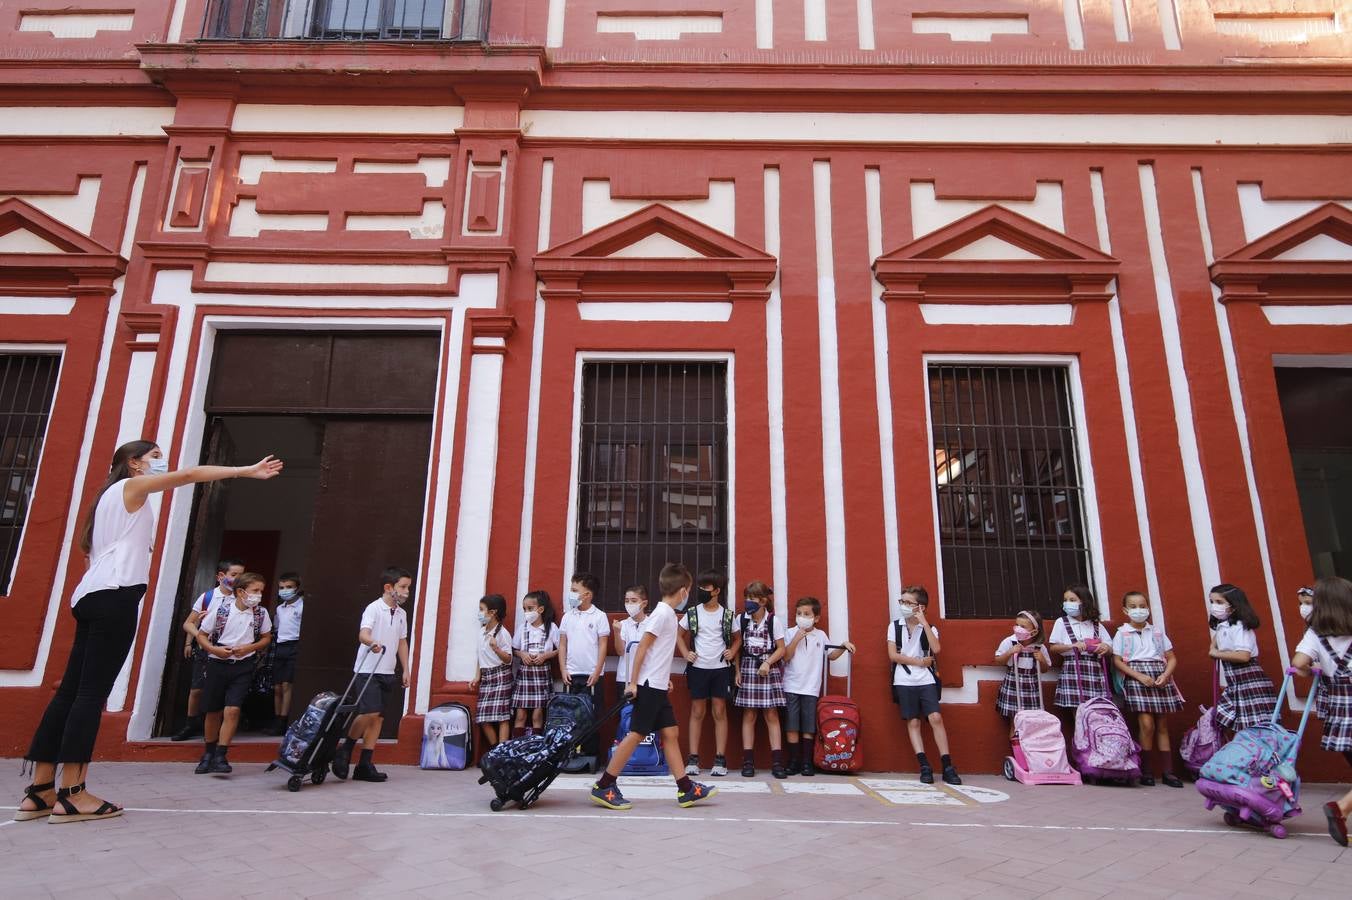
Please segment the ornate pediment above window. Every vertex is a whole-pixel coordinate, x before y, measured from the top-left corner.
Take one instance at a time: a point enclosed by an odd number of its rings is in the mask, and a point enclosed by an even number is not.
[[[598,301],[703,301],[766,300],[777,269],[775,257],[661,204],[653,204],[535,256],[536,275],[543,283],[542,296],[547,300],[564,299]]]
[[[877,258],[872,269],[884,287],[883,300],[923,303],[1059,303],[1108,300],[1110,296],[1109,285],[1120,265],[1116,259],[1033,220],[993,204]]]
[[[0,201],[0,293],[27,296],[77,297],[83,295],[112,296],[113,281],[125,272],[126,262],[119,255],[22,200],[11,198]]]
[[[1337,203],[1327,203],[1216,260],[1209,269],[1213,282],[1220,287],[1222,302],[1247,301],[1300,304],[1347,303],[1352,299],[1352,211]]]

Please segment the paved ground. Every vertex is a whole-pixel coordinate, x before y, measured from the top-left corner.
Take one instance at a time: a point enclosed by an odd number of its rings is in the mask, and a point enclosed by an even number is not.
[[[622,779],[634,810],[614,813],[588,804],[584,777],[561,778],[532,810],[491,813],[489,791],[469,772],[451,773],[392,767],[386,785],[330,782],[290,794],[279,772],[264,774],[262,765],[239,765],[230,779],[199,776],[177,764],[107,764],[96,767],[97,791],[130,807],[120,821],[55,827],[42,822],[0,824],[0,897],[284,897],[421,896],[565,898],[572,897],[849,897],[1244,897],[1349,896],[1352,854],[1329,840],[1317,807],[1340,788],[1306,785],[1306,814],[1294,820],[1288,840],[1223,826],[1218,813],[1207,812],[1193,788],[1024,787],[995,776],[972,776],[966,791],[926,787],[896,775],[788,780],[709,779],[723,790],[709,805],[682,811],[663,779]]]

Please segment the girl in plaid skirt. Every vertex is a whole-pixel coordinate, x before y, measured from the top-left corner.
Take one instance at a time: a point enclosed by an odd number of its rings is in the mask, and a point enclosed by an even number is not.
[[[515,710],[515,736],[523,736],[527,731],[526,718],[529,710],[532,730],[540,733],[544,727],[545,712],[552,689],[552,677],[550,661],[558,655],[559,633],[555,623],[549,594],[541,589],[527,594],[523,599],[523,622],[519,633],[513,642],[513,648],[520,665],[516,672],[511,704]]]
[[[994,662],[1008,666],[997,697],[997,711],[1009,720],[1009,731],[1011,740],[1014,734],[1013,717],[1020,710],[1043,709],[1040,681],[1040,673],[1051,667],[1051,660],[1043,640],[1043,624],[1041,616],[1034,611],[1026,610],[1017,614],[1012,634],[1004,638],[997,648]]]
[[[775,778],[787,778],[782,749],[779,710],[786,702],[783,688],[784,622],[774,615],[772,589],[762,582],[753,580],[744,591],[745,605],[740,624],[742,639],[740,664],[735,680],[738,689],[735,704],[747,711],[742,715],[742,739],[744,750],[743,777],[754,777],[755,771],[753,759],[757,710],[763,710],[772,752],[772,773]]]
[[[1169,787],[1182,788],[1182,781],[1173,773],[1171,744],[1167,715],[1182,708],[1184,701],[1172,677],[1177,664],[1171,641],[1164,632],[1151,624],[1149,600],[1143,592],[1131,591],[1123,597],[1123,611],[1129,621],[1118,630],[1113,642],[1114,664],[1124,678],[1124,693],[1128,708],[1138,714],[1138,740],[1146,757],[1139,780],[1141,785],[1154,786],[1155,780],[1152,771],[1162,770],[1161,780]],[[1153,753],[1156,765],[1151,766],[1148,761]]]
[[[509,738],[513,687],[512,670],[512,643],[510,635],[501,625],[506,613],[506,600],[501,594],[489,594],[480,601],[478,617],[482,629],[478,644],[476,675],[469,685],[478,689],[476,717],[479,722],[488,748]]]
[[[1099,620],[1100,612],[1092,592],[1086,585],[1072,585],[1063,592],[1063,616],[1058,618],[1051,631],[1049,639],[1051,652],[1063,658],[1054,701],[1057,708],[1072,711],[1085,701],[1097,697],[1112,696],[1103,657],[1111,653],[1111,636]]]
[[[1324,749],[1342,753],[1347,761],[1352,765],[1352,582],[1336,576],[1319,579],[1313,592],[1313,610],[1309,620],[1309,628],[1298,645],[1291,664],[1307,675],[1313,663],[1321,669],[1320,683],[1317,687],[1321,701],[1317,708],[1324,720],[1324,732],[1321,744]],[[1352,814],[1352,790],[1338,800],[1326,802],[1323,807],[1331,837],[1342,846],[1348,846],[1347,816]]]
[[[1223,584],[1212,588],[1209,597],[1211,636],[1210,657],[1221,661],[1222,678],[1225,686],[1216,708],[1217,720],[1222,727],[1235,732],[1267,722],[1276,704],[1276,696],[1272,681],[1257,662],[1258,646],[1255,633],[1261,622],[1243,591],[1234,585]]]

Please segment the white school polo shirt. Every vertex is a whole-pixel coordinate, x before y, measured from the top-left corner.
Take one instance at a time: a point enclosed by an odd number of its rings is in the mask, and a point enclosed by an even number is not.
[[[1164,654],[1173,649],[1172,643],[1162,629],[1155,628],[1153,624],[1147,623],[1143,628],[1138,630],[1132,625],[1123,625],[1114,637],[1113,647],[1114,654],[1125,662],[1154,661],[1165,662]]]
[[[920,686],[936,683],[934,677],[927,667],[909,665],[910,673],[901,664],[897,664],[893,679],[893,685]],[[924,656],[920,640],[924,626],[909,627],[902,621],[902,641],[897,646],[897,651],[903,656],[919,658]],[[887,627],[887,642],[895,641],[895,621]],[[933,635],[938,636],[937,628]]]
[[[622,685],[626,684],[629,676],[630,660],[636,654],[638,649],[637,645],[642,636],[644,625],[647,620],[646,615],[643,621],[635,621],[632,617],[622,620],[620,628],[620,637],[622,648],[616,671],[617,682]]]
[[[494,647],[509,653],[512,649],[512,639],[507,629],[499,627],[494,629],[482,629],[479,638],[477,656],[479,669],[489,669],[508,664],[494,652]]]
[[[1033,645],[1029,649],[1034,649],[1035,653],[1021,653],[1006,659],[1006,667],[1013,667],[1016,663],[1021,670],[1028,670],[1036,667],[1035,655],[1040,655],[1047,667],[1051,666],[1051,660],[1046,645]],[[997,648],[996,657],[1000,656],[1010,651],[1018,641],[1012,634],[1005,637]]]
[[[362,673],[393,674],[396,667],[398,642],[408,637],[407,620],[403,608],[397,605],[392,607],[381,597],[372,602],[363,610],[360,629],[370,629],[372,641],[384,647],[384,654],[377,657],[368,647],[359,642],[353,671]]]
[[[785,663],[783,678],[783,687],[786,692],[809,696],[820,696],[826,645],[834,643],[822,629],[814,627],[805,635],[796,648],[792,659]],[[786,648],[794,641],[800,629],[796,624],[786,632],[785,641]]]
[[[304,599],[302,594],[289,602],[279,602],[276,607],[276,638],[279,643],[299,640],[304,606]]]
[[[254,619],[253,611],[248,608],[240,610],[232,595],[229,599],[217,595],[213,599],[205,615],[199,624],[199,629],[205,631],[209,637],[214,630],[219,609],[222,603],[229,604],[229,613],[224,628],[215,642],[217,646],[232,647],[254,643],[253,623]],[[270,633],[272,627],[270,618],[266,609],[260,606],[261,618],[259,636]],[[238,659],[248,659],[256,654],[252,652]]]
[[[1331,657],[1325,649],[1319,637],[1308,628],[1296,648],[1296,653],[1302,653],[1311,658],[1313,665],[1317,666],[1322,669],[1323,673],[1330,676],[1334,674],[1338,662]],[[1345,655],[1352,644],[1352,635],[1328,636],[1328,642],[1341,659]]]
[[[698,618],[698,628],[696,633],[694,650],[697,657],[692,667],[702,669],[722,669],[730,664],[722,659],[722,655],[729,647],[724,643],[722,622],[725,610],[721,605],[713,612],[708,611],[701,605],[680,617],[679,627],[689,632],[689,617],[695,614]],[[741,631],[740,616],[733,613],[731,624],[731,632],[734,636]]]
[[[1213,631],[1217,649],[1223,651],[1247,650],[1253,659],[1259,656],[1259,649],[1255,633],[1247,628],[1240,622],[1221,622]]]
[[[586,610],[576,609],[566,612],[560,624],[560,630],[567,638],[568,645],[566,662],[568,675],[591,675],[597,667],[600,642],[602,638],[608,639],[610,634],[609,619],[603,611],[594,605]]]
[[[677,636],[677,616],[672,607],[665,602],[659,602],[654,610],[643,623],[643,634],[653,634],[654,640],[645,657],[636,681],[638,685],[646,685],[659,690],[668,690],[670,685],[670,674]]]

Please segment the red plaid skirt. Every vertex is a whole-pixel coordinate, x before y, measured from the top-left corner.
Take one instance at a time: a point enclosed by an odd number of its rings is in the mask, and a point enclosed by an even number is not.
[[[1015,666],[1009,666],[1000,687],[997,697],[997,709],[1000,714],[1007,717],[1013,715],[1018,711],[1042,708],[1041,684],[1037,669],[1017,670]]]
[[[781,662],[771,666],[768,676],[762,676],[757,673],[762,660],[744,654],[741,659],[741,684],[737,691],[735,705],[744,708],[763,708],[782,707],[787,704],[783,688],[783,667]]]
[[[1324,676],[1321,681],[1320,703],[1318,708],[1324,720],[1324,730],[1321,745],[1325,750],[1341,752],[1352,751],[1352,673],[1344,672],[1333,678]]]
[[[1063,658],[1054,701],[1056,706],[1064,708],[1075,708],[1085,701],[1096,697],[1111,696],[1111,689],[1105,675],[1104,664],[1099,656],[1087,652],[1082,654],[1076,651]]]
[[[1271,680],[1258,663],[1252,660],[1244,664],[1222,661],[1222,669],[1225,676],[1226,684],[1216,708],[1217,721],[1223,727],[1235,732],[1268,722],[1276,705],[1276,695]]]
[[[550,673],[550,667],[548,663],[540,665],[521,665],[516,673],[512,697],[512,706],[516,709],[533,709],[546,707],[552,692],[552,679]]]
[[[488,669],[481,669],[476,717],[479,723],[507,721],[511,719],[512,708],[511,704],[513,692],[512,665],[506,664]]]
[[[1124,678],[1124,693],[1127,706],[1132,712],[1158,714],[1164,714],[1180,710],[1184,704],[1184,699],[1173,680],[1161,687],[1147,686],[1132,678]],[[1159,660],[1144,660],[1128,663],[1133,670],[1153,678],[1157,678],[1164,673],[1165,663]]]

